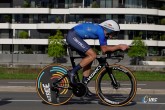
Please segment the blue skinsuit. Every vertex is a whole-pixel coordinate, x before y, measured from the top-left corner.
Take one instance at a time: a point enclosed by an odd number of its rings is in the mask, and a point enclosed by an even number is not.
[[[104,33],[104,29],[98,24],[87,23],[83,23],[78,25],[77,25],[70,30],[66,38],[67,43],[71,46],[75,48],[75,49],[81,53],[87,53],[85,52],[91,48],[83,39],[98,39],[100,44],[100,46],[107,45],[107,40]]]
[[[107,45],[107,41],[105,37],[103,28],[101,26],[97,24],[87,23],[82,23],[84,24],[80,24],[76,26],[73,28],[78,35],[83,39],[99,39],[100,45],[102,46],[103,45]]]

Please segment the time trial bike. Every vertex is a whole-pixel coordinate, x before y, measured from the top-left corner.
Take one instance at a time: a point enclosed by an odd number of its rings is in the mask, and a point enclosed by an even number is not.
[[[70,82],[70,80],[68,74],[67,74],[69,70],[67,67],[60,64],[51,64],[43,68],[40,72],[37,79],[36,83],[36,87],[38,95],[40,96],[43,101],[49,104],[54,105],[61,105],[67,103],[74,95],[78,97],[82,97],[86,94],[87,90],[86,84],[87,85],[92,79],[92,78],[96,76],[95,81],[95,88],[96,94],[103,103],[112,106],[123,106],[128,104],[132,101],[136,94],[137,88],[137,82],[134,75],[131,70],[124,66],[117,63],[112,64],[110,65],[107,61],[108,58],[115,59],[117,59],[119,63],[124,57],[124,53],[120,51],[121,52],[107,54],[107,56],[105,57],[101,57],[95,58],[98,60],[98,64],[93,71],[89,76],[86,81],[85,84],[81,83],[79,73],[76,74],[76,78],[77,84],[73,87]],[[68,49],[72,66],[73,68],[75,65],[75,59],[81,57],[73,57],[73,53],[72,49],[68,45]]]

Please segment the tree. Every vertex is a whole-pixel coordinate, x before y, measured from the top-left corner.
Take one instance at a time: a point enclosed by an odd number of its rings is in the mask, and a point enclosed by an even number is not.
[[[165,25],[165,18],[162,18],[160,22],[161,25]]]
[[[92,8],[99,8],[99,6],[97,2],[98,1],[93,1],[92,6]]]
[[[165,5],[164,5],[159,9],[161,10],[165,10]]]
[[[136,64],[137,65],[140,60],[144,59],[145,55],[146,57],[147,51],[147,47],[144,42],[143,42],[141,37],[135,37],[133,40],[132,45],[128,51],[128,57],[129,55],[132,59],[132,64]]]
[[[58,15],[55,19],[55,23],[60,23],[61,21],[60,17]]]
[[[19,38],[23,38],[24,39],[28,38],[28,32],[24,31],[20,31],[19,34]]]
[[[59,30],[58,29],[56,35],[52,36],[49,37],[48,46],[48,54],[50,57],[54,57],[55,61],[53,62],[57,63],[57,58],[59,58],[65,55],[65,51],[66,53],[64,46],[65,44],[63,38],[62,32]]]
[[[4,16],[5,22],[10,22],[11,18],[9,15],[6,15]]]
[[[30,7],[30,4],[28,0],[24,0],[23,5],[23,7],[28,8]]]
[[[165,34],[164,34],[160,36],[160,40],[165,41]]]

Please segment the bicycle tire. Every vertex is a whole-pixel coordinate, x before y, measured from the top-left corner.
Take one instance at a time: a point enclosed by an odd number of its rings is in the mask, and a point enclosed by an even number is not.
[[[104,103],[111,106],[122,106],[126,105],[132,101],[136,94],[137,88],[137,82],[135,78],[133,73],[127,68],[123,66],[118,64],[113,64],[115,65],[111,65],[108,67],[112,69],[112,73],[117,81],[119,86],[121,87],[117,88],[112,87],[112,82],[109,80],[111,80],[107,73],[106,69],[101,70],[98,75],[96,79],[96,92],[103,103]],[[110,79],[107,79],[108,78]]]
[[[62,79],[58,84],[59,85],[65,88],[56,88],[56,89],[57,91],[53,90],[52,89],[51,87],[54,81],[59,80],[57,79],[61,78],[66,74],[67,74],[68,69],[65,67],[61,65],[56,64],[52,64],[50,65],[49,65],[43,68],[38,75],[36,83],[36,89],[39,96],[43,101],[49,104],[57,106],[57,105],[61,105],[67,103],[73,96],[72,90],[68,89],[70,88],[69,81],[69,80],[67,76]],[[58,90],[58,92],[59,94],[57,95],[56,96]]]

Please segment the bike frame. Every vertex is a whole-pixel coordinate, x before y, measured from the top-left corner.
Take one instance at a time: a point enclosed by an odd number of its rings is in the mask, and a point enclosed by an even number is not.
[[[87,80],[83,83],[87,84],[92,80],[95,75],[99,73],[99,71],[105,68],[108,73],[108,74],[112,81],[112,84],[115,86],[117,86],[117,82],[115,78],[112,73],[112,69],[108,67],[110,66],[109,65],[106,60],[106,57],[101,57],[99,58],[95,58],[98,60],[99,64],[94,70],[87,78]],[[78,58],[84,58],[80,56],[81,57],[73,57],[73,55],[72,50],[70,46],[68,46],[68,50],[70,58],[71,63],[73,68],[77,65],[76,64],[74,60]],[[77,72],[76,75],[78,82],[80,82],[80,79]]]
[[[105,68],[108,73],[108,74],[112,81],[112,84],[115,86],[117,86],[117,82],[115,78],[112,73],[112,69],[108,67],[110,66],[109,65],[106,61],[106,56],[105,58],[101,57],[102,58],[95,58],[98,60],[99,64],[87,78],[88,79],[84,82],[86,85],[93,79],[94,75],[95,77],[97,73],[98,74],[100,70],[104,69]],[[72,57],[74,56],[70,57],[70,58],[72,65],[73,69],[75,66],[75,64],[74,59],[79,58],[83,58],[81,57]],[[80,77],[79,79],[78,73],[76,73],[77,79],[80,83]]]

